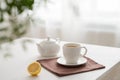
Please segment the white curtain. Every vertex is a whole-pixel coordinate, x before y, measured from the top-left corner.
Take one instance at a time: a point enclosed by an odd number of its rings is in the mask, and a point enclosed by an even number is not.
[[[104,45],[109,46],[115,46],[119,47],[120,45],[120,38],[119,34],[120,30],[120,4],[119,6],[120,1],[118,0],[50,0],[46,6],[48,7],[44,8],[46,7],[40,7],[39,10],[37,6],[37,9],[35,11],[37,10],[37,19],[38,17],[38,16],[44,20],[45,21],[44,28],[44,34],[42,33],[45,37],[48,36],[52,36],[50,37],[55,38],[59,37],[62,40],[70,41],[87,43],[94,44]],[[40,30],[42,29],[38,29],[36,30]],[[40,31],[37,32],[40,33]]]

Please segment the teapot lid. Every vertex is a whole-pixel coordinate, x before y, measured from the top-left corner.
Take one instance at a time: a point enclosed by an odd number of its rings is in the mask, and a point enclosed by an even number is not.
[[[51,44],[53,44],[57,42],[49,37],[46,38],[48,39],[43,40],[40,44],[44,45]]]

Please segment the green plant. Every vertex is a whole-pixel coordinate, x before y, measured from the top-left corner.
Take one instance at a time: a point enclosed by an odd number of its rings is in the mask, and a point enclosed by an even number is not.
[[[15,9],[19,12],[17,13],[20,14],[26,9],[31,9],[31,11],[33,7],[32,6],[34,2],[34,0],[1,0],[0,3],[1,1],[0,6],[1,4],[0,9],[0,22],[3,22],[4,20],[3,14],[6,12],[10,15],[12,15],[13,14],[12,9],[15,8],[17,8]]]
[[[6,50],[3,48],[2,47],[1,45],[6,42],[9,43],[13,42],[14,39],[21,37],[26,34],[27,30],[28,30],[32,21],[31,19],[33,18],[31,16],[27,11],[31,10],[32,12],[33,8],[33,7],[35,0],[0,0],[0,49],[2,49],[5,51],[9,49],[8,48],[7,46]],[[40,0],[40,2],[45,2],[46,4],[47,0]],[[24,44],[23,45],[23,49],[25,46],[24,47],[25,42],[27,41],[23,41]],[[10,54],[7,54],[11,51],[7,51],[9,52],[6,52],[7,56]]]
[[[6,42],[10,42],[14,40],[14,39],[22,36],[26,33],[30,23],[30,16],[28,15],[24,17],[22,18],[25,18],[21,21],[20,22],[21,13],[22,15],[24,11],[30,9],[28,10],[32,10],[34,2],[34,0],[0,0],[0,43]],[[4,23],[7,24],[9,25],[3,25]]]

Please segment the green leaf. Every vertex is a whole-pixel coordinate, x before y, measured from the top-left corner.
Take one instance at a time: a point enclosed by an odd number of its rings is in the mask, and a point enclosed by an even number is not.
[[[11,53],[5,53],[4,56],[4,58],[12,57]]]
[[[9,29],[7,28],[0,28],[0,31],[7,31]]]
[[[16,7],[17,9],[19,14],[22,14],[20,13],[24,12],[25,9],[28,8],[26,9],[31,9],[32,11],[33,8],[34,0],[13,0],[12,2],[8,2],[8,0],[5,0],[5,4],[7,5],[6,9],[2,10],[0,6],[0,12],[7,12],[10,16],[12,14],[11,11],[13,7]],[[3,18],[0,17],[0,22],[4,21]]]

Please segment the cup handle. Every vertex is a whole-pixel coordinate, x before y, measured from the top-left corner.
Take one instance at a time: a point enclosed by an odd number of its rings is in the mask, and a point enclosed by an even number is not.
[[[85,53],[81,55],[84,56],[87,54],[87,48],[86,47],[82,47],[80,48],[85,50]]]

